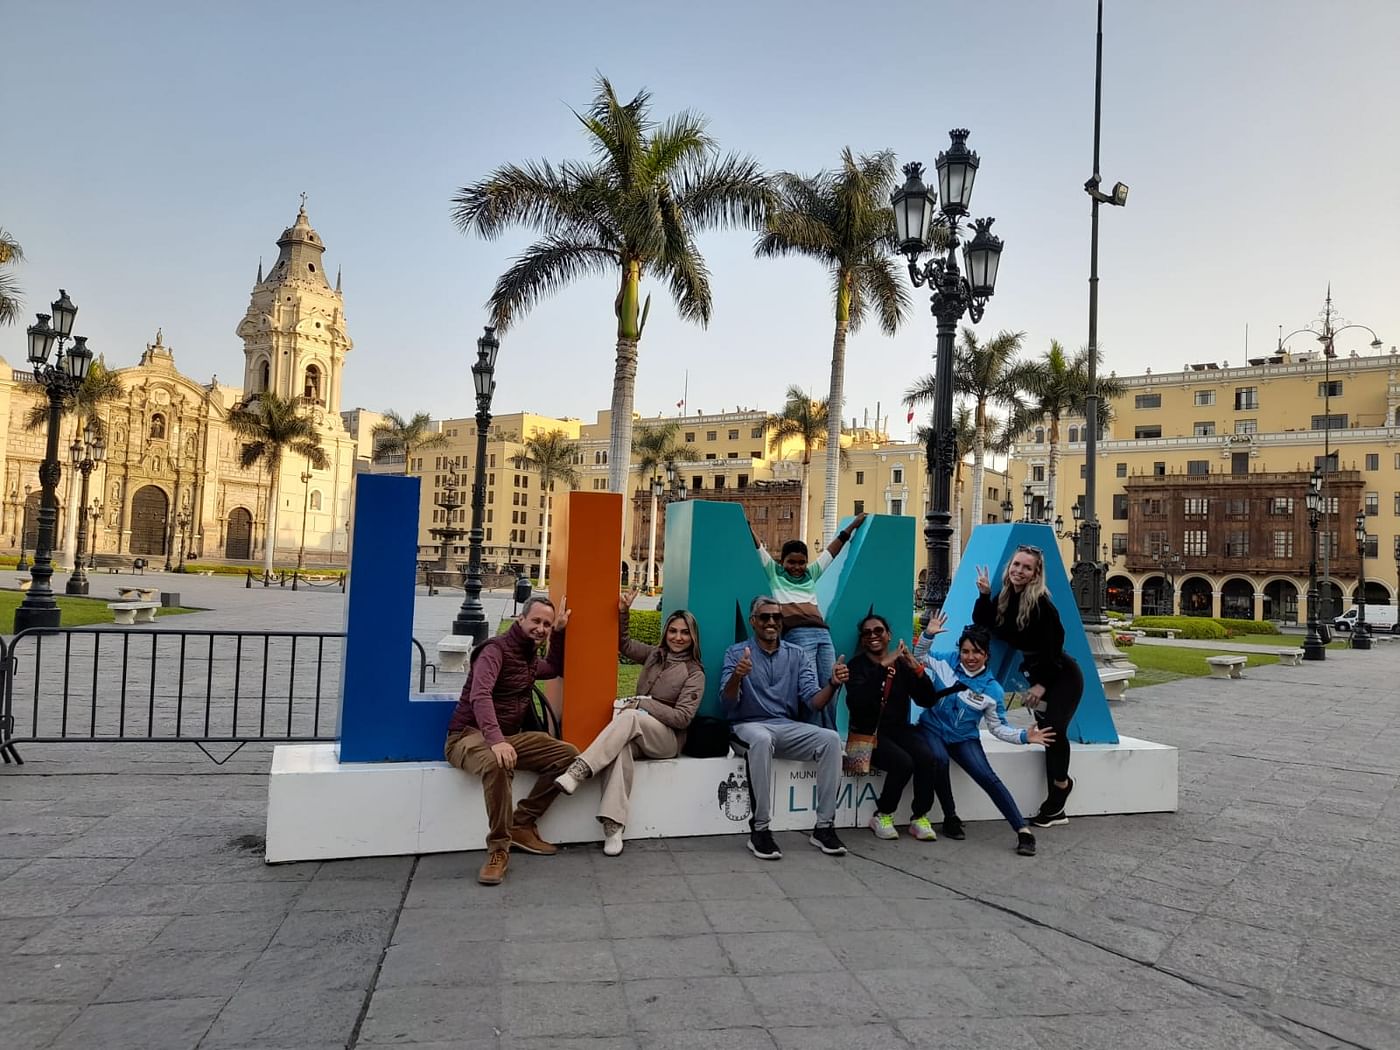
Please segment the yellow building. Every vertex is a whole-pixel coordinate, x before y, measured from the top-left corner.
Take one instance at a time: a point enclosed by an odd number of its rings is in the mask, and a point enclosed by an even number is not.
[[[1367,605],[1394,603],[1400,550],[1400,358],[1393,347],[1388,352],[1330,357],[1322,353],[1278,353],[1237,367],[1211,362],[1124,378],[1127,393],[1112,404],[1113,417],[1097,447],[1097,514],[1101,523],[1110,607],[1132,612],[1167,611],[1289,621],[1305,619],[1311,537],[1304,497],[1310,473],[1326,464],[1318,559],[1322,616],[1337,616],[1357,598],[1360,562],[1355,518],[1361,511],[1366,529],[1364,569]],[[1071,518],[1071,505],[1082,500],[1085,426],[1078,418],[1061,422],[1063,440],[1053,493],[1048,487],[1049,450],[1043,428],[1016,447],[1010,469],[1014,491],[1030,483],[1034,516]]]

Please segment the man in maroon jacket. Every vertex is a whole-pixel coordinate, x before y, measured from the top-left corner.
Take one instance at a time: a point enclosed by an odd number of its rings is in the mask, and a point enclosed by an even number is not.
[[[555,780],[579,754],[574,746],[543,732],[521,731],[522,720],[531,702],[534,682],[563,674],[564,632],[569,616],[567,605],[558,614],[548,598],[531,597],[507,633],[485,641],[473,655],[470,675],[451,719],[444,754],[451,764],[482,778],[484,799],[490,826],[487,842],[487,858],[477,878],[484,885],[500,885],[506,873],[511,845],[538,855],[554,855],[558,848],[539,837],[536,823],[560,791]],[[534,772],[539,776],[531,793],[512,810],[512,774],[516,768]],[[548,639],[550,644],[547,656],[541,659],[537,650]]]

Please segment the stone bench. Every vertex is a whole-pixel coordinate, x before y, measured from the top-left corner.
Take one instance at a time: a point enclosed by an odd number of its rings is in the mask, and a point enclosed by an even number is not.
[[[28,576],[21,576],[17,578],[18,589],[22,592],[27,592],[32,585],[32,578]]]
[[[159,600],[159,588],[131,587],[118,587],[117,592],[120,599],[124,602],[154,602]]]
[[[156,601],[127,601],[125,602],[109,603],[107,607],[113,612],[115,623],[119,625],[133,625],[137,623],[154,623],[156,610],[160,607],[160,603]]]
[[[486,823],[480,781],[443,762],[339,763],[336,743],[279,745],[275,748],[268,788],[265,858],[269,863],[484,849]],[[732,755],[724,758],[652,760],[636,763],[628,839],[748,833],[749,809],[745,762]],[[1177,749],[1165,745],[1124,737],[1116,744],[1072,745],[1076,789],[1068,804],[1071,815],[1176,811],[1178,782]],[[778,760],[772,764],[772,831],[808,830],[815,821],[815,779],[812,764]],[[1027,812],[1040,802],[1045,792],[1044,749],[1006,744],[983,733],[982,744],[994,769]],[[541,834],[562,844],[601,841],[602,831],[596,815],[602,778],[585,780],[574,797],[560,796],[541,822]],[[836,827],[860,835],[874,808],[883,773],[867,777],[843,777],[838,796]],[[970,820],[1002,820],[990,798],[954,764],[950,774],[961,817]],[[520,771],[512,780],[517,800],[533,787],[535,774]]]
[[[1136,675],[1136,670],[1132,669],[1112,667],[1100,667],[1098,671],[1099,678],[1104,688],[1106,698],[1110,700],[1120,700],[1124,699],[1131,680]]]
[[[1177,635],[1177,629],[1151,628],[1137,629],[1134,632],[1138,638],[1157,637],[1163,637],[1169,640],[1175,640]]]
[[[1277,650],[1280,665],[1290,667],[1301,666],[1304,652],[1301,648],[1288,648]]]
[[[1210,677],[1218,679],[1239,679],[1243,677],[1243,670],[1247,663],[1247,657],[1240,655],[1219,655],[1205,658],[1210,670]]]
[[[445,672],[463,673],[466,669],[466,662],[473,647],[473,638],[469,635],[458,635],[450,634],[442,637],[437,644],[438,670]]]

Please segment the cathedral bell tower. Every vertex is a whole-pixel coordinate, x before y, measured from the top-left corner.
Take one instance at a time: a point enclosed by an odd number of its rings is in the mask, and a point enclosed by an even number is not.
[[[270,390],[285,398],[297,398],[318,417],[339,417],[343,360],[353,344],[346,333],[339,276],[334,289],[327,280],[322,264],[325,245],[308,221],[304,196],[294,224],[283,231],[277,242],[280,255],[265,278],[261,262],[247,312],[236,330],[244,345],[245,363],[243,390],[248,396]]]

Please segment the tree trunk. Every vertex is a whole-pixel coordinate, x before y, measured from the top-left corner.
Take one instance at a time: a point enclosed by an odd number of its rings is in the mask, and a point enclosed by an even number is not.
[[[808,512],[809,494],[810,449],[804,455],[802,463],[798,538],[807,543],[809,511]]]
[[[835,324],[831,364],[826,453],[826,469],[821,546],[827,546],[837,532],[841,443],[840,442],[844,400],[844,363],[849,321],[850,291],[851,274],[842,272],[838,277]]]
[[[1046,478],[1046,503],[1048,508],[1058,507],[1057,490],[1057,471],[1059,455],[1059,423],[1058,418],[1052,415],[1049,421]],[[1053,514],[1047,510],[1046,518],[1053,521]]]
[[[269,480],[268,504],[265,529],[264,578],[272,574],[273,560],[277,536],[278,505],[280,497],[280,463],[269,469],[270,482]]]
[[[985,405],[980,403],[977,405],[973,447],[973,481],[974,490],[972,500],[971,518],[974,524],[983,519],[983,497],[985,470],[984,462],[986,442],[986,418]]]
[[[552,506],[552,482],[545,491],[545,501],[541,547],[541,561],[538,579],[538,587],[541,591],[546,590],[550,518]]]
[[[952,527],[953,531],[950,542],[949,559],[949,576],[951,581],[958,567],[962,545],[963,465],[960,459],[956,466],[954,478],[952,509]],[[969,531],[976,527],[977,521],[971,521]]]
[[[638,356],[638,346],[641,335],[640,318],[640,291],[641,263],[634,259],[624,261],[619,294],[616,301],[617,327],[616,355],[611,407],[608,484],[609,491],[625,495],[630,464],[633,427],[632,419]]]

